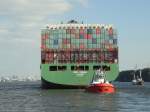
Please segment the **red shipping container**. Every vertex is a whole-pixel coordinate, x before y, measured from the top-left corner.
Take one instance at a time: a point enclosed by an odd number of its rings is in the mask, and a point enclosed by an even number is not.
[[[84,38],[87,39],[87,34],[84,34]]]
[[[70,44],[70,39],[65,39],[67,38],[63,39],[63,44]]]
[[[112,51],[113,51],[113,49],[111,45],[109,45],[109,49],[107,50]]]
[[[111,27],[108,31],[109,35],[112,36],[113,34],[113,29]]]
[[[48,56],[50,60],[53,60],[54,53],[49,53]]]
[[[45,45],[41,45],[41,49],[45,49],[47,47]]]
[[[48,39],[48,34],[45,34],[45,39]]]
[[[91,34],[87,34],[87,39],[92,39],[92,35]]]
[[[80,29],[80,34],[84,34],[84,29]]]
[[[97,28],[96,30],[96,34],[100,34],[101,32],[100,28]]]
[[[85,47],[83,43],[80,43],[80,49],[84,49]]]

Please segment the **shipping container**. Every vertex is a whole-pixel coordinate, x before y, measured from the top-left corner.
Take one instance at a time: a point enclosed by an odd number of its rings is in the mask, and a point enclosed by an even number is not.
[[[108,57],[114,60],[117,57],[113,57],[114,56],[109,53],[105,52],[105,53],[102,52],[105,51],[111,51],[112,53],[116,51],[113,51],[113,49],[117,48],[117,38],[116,31],[111,27],[104,28],[106,27],[104,26],[92,26],[87,27],[67,27],[65,28],[63,27],[47,29],[42,30],[41,35],[41,47],[42,51],[44,50],[48,50],[52,49],[57,51],[58,50],[65,49],[63,50],[84,50],[84,52],[78,51],[78,53],[71,52],[74,54],[70,54],[71,56],[70,55],[71,59],[73,57],[75,58],[70,60],[78,60],[78,62],[81,58],[86,57],[86,61],[88,62],[92,62],[90,60],[99,62],[99,60],[104,58],[106,62]],[[56,62],[59,60],[60,60],[59,58],[66,57],[65,53],[67,52],[65,51],[63,56],[61,56],[61,52],[59,55],[57,61],[55,60],[48,61],[50,62],[48,63],[54,63],[54,61]],[[42,55],[42,60],[44,56],[45,57],[47,61],[49,59],[47,54],[45,51],[45,55],[43,52]],[[96,52],[96,51],[90,53],[91,52],[87,50],[93,50],[98,49],[102,51],[100,52]],[[105,56],[102,58],[102,53]],[[91,58],[87,58],[91,56],[93,57]],[[62,61],[64,62],[68,62],[69,60],[67,61]],[[54,56],[57,53],[53,54]],[[51,54],[52,56],[52,53],[50,53]]]

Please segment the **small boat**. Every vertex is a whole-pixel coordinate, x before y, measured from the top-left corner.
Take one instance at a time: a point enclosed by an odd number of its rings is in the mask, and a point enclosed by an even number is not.
[[[136,76],[134,71],[132,83],[134,85],[144,85],[144,81],[143,81],[142,77],[141,73],[142,75],[142,70],[139,70],[139,77],[138,75]]]
[[[103,71],[99,70],[97,70],[94,76],[95,76],[92,81],[91,83],[86,89],[87,92],[100,93],[114,93],[115,92],[115,88],[114,85],[113,85],[107,81],[105,80],[105,76]]]

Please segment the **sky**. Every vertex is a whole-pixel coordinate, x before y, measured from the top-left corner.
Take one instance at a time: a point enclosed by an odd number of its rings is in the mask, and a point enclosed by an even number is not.
[[[21,75],[32,74],[40,74],[40,37],[41,29],[47,24],[54,24],[62,22],[60,21],[66,22],[72,19],[82,22],[92,24],[92,23],[105,24],[113,24],[118,32],[119,59],[119,67],[120,71],[125,70],[134,69],[136,64],[138,68],[150,67],[150,54],[149,50],[150,46],[150,12],[150,0],[1,0],[0,3],[0,75],[7,74],[17,74]]]

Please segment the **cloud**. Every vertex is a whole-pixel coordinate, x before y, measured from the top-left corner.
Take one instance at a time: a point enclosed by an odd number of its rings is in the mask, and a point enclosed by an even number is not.
[[[71,3],[66,0],[6,0],[4,1],[0,1],[0,16],[2,17],[0,20],[0,24],[4,24],[2,25],[6,28],[4,29],[0,29],[0,36],[3,37],[5,33],[5,38],[7,37],[11,38],[10,37],[15,39],[16,38],[28,38],[28,36],[25,37],[24,35],[27,31],[31,34],[35,33],[39,27],[39,29],[40,29],[42,25],[48,21],[48,17],[50,16],[63,14],[66,12],[71,10],[73,6],[72,5]],[[32,35],[31,39],[33,37]],[[7,35],[10,34],[12,35]],[[35,30],[36,28],[36,31]]]
[[[71,9],[72,5],[68,2],[64,0],[43,0],[45,1],[41,0],[4,0],[6,1],[1,1],[0,4],[0,14],[4,14],[8,15],[10,14],[18,16],[23,15],[29,15],[33,14],[32,16],[34,17],[36,15],[55,14],[59,14],[67,11]]]
[[[31,42],[31,40],[35,40],[39,43],[40,39],[39,41],[40,38],[38,37],[38,40],[36,40],[36,35],[37,36],[40,36],[40,28],[44,26],[46,24],[50,22],[61,21],[59,20],[55,20],[55,18],[54,17],[62,15],[62,16],[67,12],[71,11],[75,5],[79,5],[79,4],[83,6],[87,6],[88,2],[88,0],[75,0],[77,1],[71,0],[6,0],[2,1],[2,0],[0,2],[0,39],[5,41],[5,39],[12,42],[20,40],[22,43],[24,39],[24,41],[26,45],[26,42]],[[25,40],[26,38],[28,40],[26,41]]]
[[[88,7],[88,0],[77,0],[82,6],[87,7]]]
[[[0,1],[0,16],[11,17],[9,18],[18,22],[26,22],[35,21],[35,22],[44,20],[47,17],[53,15],[57,15],[62,14],[66,12],[71,10],[72,8],[72,4],[71,4],[65,0],[6,0],[4,1]]]
[[[76,0],[78,1],[72,0],[0,0],[0,45],[1,53],[0,63],[1,61],[0,68],[0,72],[17,73],[19,70],[28,72],[28,71],[37,73],[37,70],[39,73],[40,53],[40,28],[41,28],[46,24],[58,21],[62,18],[57,18],[57,16],[60,17],[64,15],[66,15],[67,12],[71,11],[79,4],[84,6],[86,4],[86,0]],[[21,65],[19,64],[24,62],[23,67],[17,65]],[[4,61],[7,60],[7,63]]]

